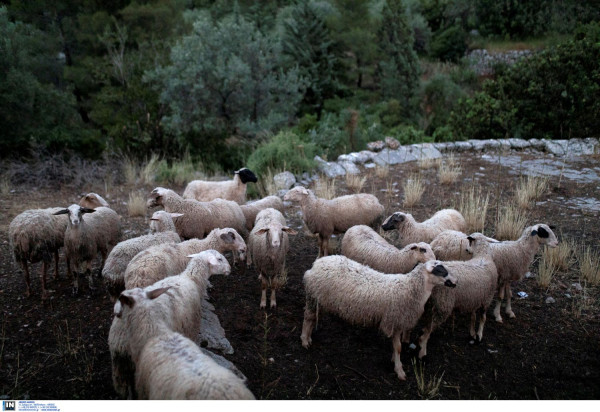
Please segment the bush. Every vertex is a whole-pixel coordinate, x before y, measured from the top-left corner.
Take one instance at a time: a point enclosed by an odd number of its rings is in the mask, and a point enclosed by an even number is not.
[[[467,49],[467,34],[460,25],[453,25],[445,29],[435,33],[431,45],[431,55],[436,58],[446,61],[457,61],[464,56],[465,52]]]
[[[317,153],[317,148],[314,143],[304,141],[297,135],[288,131],[284,131],[279,133],[269,141],[259,146],[248,158],[246,163],[248,168],[252,170],[259,175],[266,173],[269,170],[287,170],[297,174],[314,169],[314,157]]]

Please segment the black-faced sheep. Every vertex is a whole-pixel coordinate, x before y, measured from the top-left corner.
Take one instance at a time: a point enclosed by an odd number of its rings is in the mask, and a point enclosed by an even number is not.
[[[234,173],[234,180],[220,181],[208,181],[196,180],[189,182],[184,191],[183,198],[206,202],[219,198],[233,201],[241,205],[246,202],[246,184],[249,182],[257,182],[257,178],[253,172],[246,168],[242,168]]]
[[[445,230],[451,230],[464,231],[466,227],[466,223],[463,217],[458,211],[451,209],[445,209],[437,212],[429,219],[419,223],[414,218],[411,214],[400,212],[396,212],[387,218],[382,225],[383,230],[387,231],[397,229],[399,234],[400,246],[403,247],[411,243],[422,242],[429,243],[439,234]]]

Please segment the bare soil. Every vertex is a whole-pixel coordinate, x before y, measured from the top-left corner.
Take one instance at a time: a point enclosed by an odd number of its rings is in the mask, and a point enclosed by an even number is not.
[[[234,270],[229,277],[214,276],[209,294],[235,353],[227,356],[248,378],[248,386],[258,399],[418,399],[426,396],[419,392],[413,364],[417,352],[403,348],[402,360],[409,379],[400,383],[393,370],[391,341],[376,329],[351,325],[332,315],[321,313],[318,327],[313,334],[313,346],[307,350],[300,345],[304,300],[302,277],[317,256],[317,241],[302,231],[292,238],[288,261],[288,283],[277,296],[278,309],[259,310],[260,284],[253,268],[242,274]],[[427,362],[423,365],[426,382],[441,376],[439,391],[432,396],[444,399],[600,399],[600,295],[598,287],[583,284],[583,291],[572,285],[580,282],[577,263],[573,261],[572,267],[556,276],[549,288],[541,290],[534,277],[513,284],[513,293],[524,291],[529,297],[522,299],[515,295],[513,307],[517,317],[498,325],[489,311],[483,343],[469,344],[467,315],[456,314],[437,330],[430,339]],[[62,259],[59,278],[48,283],[53,292],[49,300],[41,302],[39,264],[33,266],[32,297],[24,297],[25,283],[21,271],[14,265],[8,244],[7,231],[10,221],[25,209],[75,204],[81,194],[90,191],[100,192],[123,218],[124,238],[142,235],[147,229],[145,218],[128,218],[126,203],[131,188],[124,185],[110,187],[107,195],[103,185],[95,184],[84,187],[64,187],[58,190],[41,187],[13,187],[14,191],[0,198],[0,304],[2,312],[0,336],[0,393],[4,399],[117,399],[112,384],[107,337],[112,318],[112,304],[104,290],[90,295],[83,280],[79,296],[73,297]],[[439,185],[435,169],[421,171],[427,187],[422,199],[410,212],[420,221],[441,208],[457,206],[461,192],[477,180],[491,195],[486,234],[492,235],[499,201],[511,200],[518,179],[502,166],[485,162],[475,155],[458,156],[463,169],[460,181],[449,185]],[[599,192],[597,184],[579,184],[565,179],[551,178],[546,203],[528,211],[529,224],[543,222],[554,225],[560,240],[570,238],[579,243],[597,247],[600,236],[597,212],[565,208],[557,198],[588,197]],[[401,209],[402,183],[410,173],[418,172],[417,164],[413,163],[390,168],[390,176],[379,178],[371,172],[363,191],[374,193],[386,207],[386,214]],[[296,207],[287,209],[288,220],[296,229],[302,225]],[[339,195],[349,193],[342,178],[337,185]],[[581,167],[597,165],[597,160],[588,157]],[[385,190],[394,183],[399,191],[390,195]],[[554,304],[545,303],[548,295],[556,299]],[[532,274],[537,274],[537,263],[533,263]]]

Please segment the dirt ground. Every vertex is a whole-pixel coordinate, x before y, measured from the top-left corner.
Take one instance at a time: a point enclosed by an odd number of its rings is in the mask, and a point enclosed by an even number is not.
[[[418,389],[415,373],[421,366],[427,383],[440,379],[439,391],[432,396],[441,399],[600,399],[600,294],[598,288],[584,284],[582,290],[572,285],[580,282],[576,263],[567,271],[558,273],[548,289],[540,289],[534,277],[513,284],[513,292],[525,292],[529,297],[521,299],[515,295],[513,307],[517,317],[498,325],[489,311],[483,342],[477,345],[468,343],[468,315],[456,314],[437,330],[430,339],[427,363],[415,362],[416,351],[403,349],[402,360],[409,379],[400,383],[393,370],[391,341],[376,329],[351,325],[332,315],[322,313],[309,351],[300,345],[304,300],[302,277],[317,256],[317,241],[300,230],[292,239],[287,262],[288,283],[278,295],[278,309],[266,311],[259,309],[260,285],[254,269],[211,278],[210,297],[235,352],[225,356],[247,376],[249,387],[258,399],[418,399],[428,396]],[[23,210],[40,207],[66,206],[77,201],[81,194],[92,190],[102,194],[123,218],[124,239],[140,235],[148,230],[145,218],[128,218],[126,202],[131,188],[123,185],[110,187],[108,195],[103,184],[84,187],[63,187],[59,191],[42,187],[14,187],[12,192],[0,198],[0,305],[2,310],[0,356],[0,393],[3,399],[117,399],[111,380],[111,369],[107,338],[112,318],[112,306],[108,295],[101,290],[92,296],[87,290],[87,280],[83,280],[80,295],[73,297],[62,259],[59,278],[48,283],[53,292],[46,302],[41,302],[39,264],[33,266],[32,297],[24,297],[25,282],[21,272],[14,266],[8,244],[7,231],[10,221]],[[435,169],[420,170],[427,187],[422,199],[411,211],[417,220],[423,220],[440,208],[457,206],[461,192],[477,180],[491,195],[485,234],[492,235],[499,201],[509,201],[513,195],[518,178],[502,166],[484,161],[472,153],[458,156],[463,172],[459,181],[449,185],[439,185]],[[555,226],[559,240],[571,239],[581,244],[597,247],[600,234],[597,212],[565,208],[557,198],[586,197],[599,192],[598,183],[582,184],[552,177],[544,204],[528,211],[528,224],[544,222]],[[402,183],[410,173],[419,171],[416,162],[391,168],[388,177],[377,177],[371,172],[362,191],[374,193],[386,207],[386,215],[401,209]],[[286,210],[288,220],[294,228],[301,227],[297,206]],[[350,193],[342,178],[337,183],[338,195]],[[588,158],[580,166],[596,166],[599,160]],[[391,197],[387,191],[394,181],[398,190]],[[554,304],[545,303],[548,295],[556,299]],[[537,274],[537,261],[530,269]]]

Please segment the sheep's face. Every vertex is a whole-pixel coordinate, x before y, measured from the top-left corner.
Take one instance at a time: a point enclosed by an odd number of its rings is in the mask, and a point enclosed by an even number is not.
[[[129,289],[122,292],[114,306],[114,315],[118,318],[127,317],[129,313],[140,310],[144,308],[147,308],[150,302],[169,290],[170,287],[161,288],[150,290],[143,289],[138,287],[138,288]]]
[[[147,208],[152,208],[160,206],[163,206],[163,196],[165,192],[166,189],[160,187],[156,187],[151,193],[147,201]]]
[[[486,253],[489,249],[489,242],[497,242],[496,240],[487,237],[480,233],[473,233],[467,237],[468,245],[467,251],[472,254],[477,254]]]
[[[429,244],[422,242],[411,244],[407,246],[411,250],[415,257],[417,262],[424,263],[430,260],[435,260],[435,255],[431,248]]]
[[[90,208],[94,209],[98,207],[109,207],[109,204],[99,195],[95,193],[89,193],[82,197],[79,202],[79,205],[83,207]]]
[[[254,233],[259,236],[265,236],[265,241],[268,247],[268,252],[269,258],[274,259],[276,258],[277,253],[280,248],[283,241],[287,240],[287,235],[289,234],[293,235],[298,233],[287,226],[282,226],[278,224],[272,224],[270,225],[259,229]]]
[[[539,244],[544,244],[552,248],[558,247],[558,241],[556,236],[548,225],[542,224],[538,224],[532,227],[531,236],[537,236],[537,240]]]
[[[69,208],[58,211],[54,213],[54,215],[69,214],[69,226],[78,226],[83,220],[83,214],[88,213],[92,213],[96,211],[90,208],[82,207],[76,204],[72,204]]]
[[[231,268],[228,262],[223,255],[215,250],[208,250],[195,254],[187,256],[193,259],[187,266],[194,264],[195,261],[201,262],[205,262],[208,266],[208,270],[210,275],[218,274],[229,275],[231,271]]]
[[[450,287],[456,287],[457,283],[457,279],[454,275],[450,274],[447,270],[443,265],[443,262],[436,260],[431,260],[426,262],[424,266],[427,274],[434,285],[444,285]]]
[[[236,250],[241,260],[246,260],[246,243],[236,230],[232,229],[224,229],[220,231],[219,237],[220,239],[228,250]]]
[[[235,172],[239,177],[241,181],[241,182],[245,184],[249,182],[253,182],[255,183],[257,182],[257,178],[255,174],[250,170],[246,168],[243,168]]]
[[[301,202],[309,196],[309,190],[301,186],[297,186],[292,189],[286,193],[283,200],[286,201],[297,202]]]
[[[150,220],[149,226],[150,226],[151,233],[155,233],[162,232],[168,230],[173,227],[174,223],[173,220],[179,217],[184,215],[180,213],[170,213],[161,210],[161,211],[154,212]]]
[[[384,221],[382,225],[382,229],[385,231],[396,229],[401,225],[403,224],[406,219],[406,214],[405,214],[401,212],[396,212],[390,216]]]

